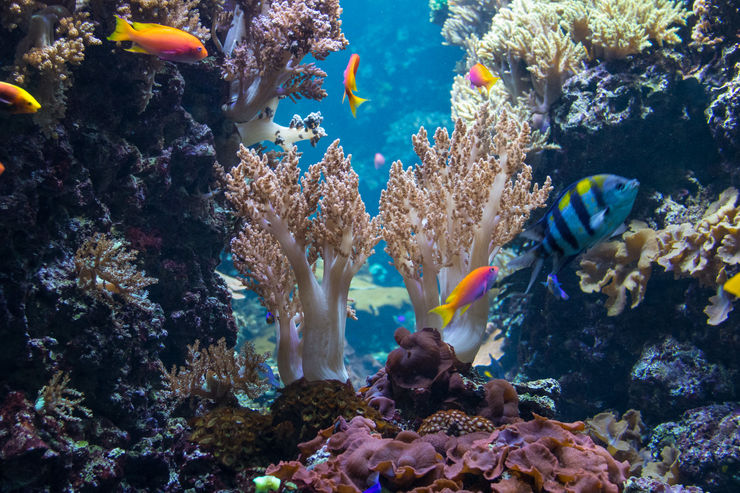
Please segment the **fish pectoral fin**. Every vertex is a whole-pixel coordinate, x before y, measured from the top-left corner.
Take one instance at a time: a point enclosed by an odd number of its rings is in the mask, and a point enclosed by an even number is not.
[[[125,51],[135,53],[150,53],[142,47],[136,44],[134,44],[129,48],[125,49]]]
[[[615,229],[613,233],[609,236],[610,238],[620,236],[627,230],[627,225],[623,222],[620,226]]]
[[[592,230],[596,230],[600,228],[604,224],[605,218],[608,212],[608,208],[606,208],[596,214],[590,219],[589,224]]]
[[[1,97],[0,98],[0,104],[11,105],[14,103],[9,99]]]

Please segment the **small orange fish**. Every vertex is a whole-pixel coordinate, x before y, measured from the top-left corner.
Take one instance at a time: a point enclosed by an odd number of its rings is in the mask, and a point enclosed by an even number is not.
[[[443,320],[442,328],[448,325],[457,310],[462,308],[461,314],[465,312],[471,304],[486,294],[492,287],[497,278],[498,270],[497,266],[485,266],[475,269],[470,273],[454,288],[452,292],[447,298],[444,304],[430,310],[430,313],[437,313]]]
[[[358,54],[352,54],[348,64],[344,72],[344,92],[342,102],[344,102],[345,97],[348,97],[351,110],[354,118],[356,116],[356,108],[368,100],[356,96],[352,91],[357,91],[356,81],[355,76],[360,62],[360,58]]]
[[[134,22],[130,24],[123,18],[116,16],[116,27],[113,33],[106,38],[111,41],[132,41],[132,46],[125,51],[137,53],[145,53],[157,56],[161,59],[175,62],[194,63],[205,58],[208,54],[206,49],[198,38],[182,30],[158,24]]]
[[[482,87],[485,87],[488,92],[491,88],[500,78],[493,75],[485,66],[480,63],[476,63],[470,70],[465,78],[470,81],[472,87],[477,87],[480,91]]]
[[[14,114],[35,113],[41,107],[34,97],[30,95],[27,91],[15,85],[3,82],[0,82],[0,108],[10,113]]]
[[[5,169],[4,165],[0,162],[0,175],[2,175],[2,174],[5,170]]]

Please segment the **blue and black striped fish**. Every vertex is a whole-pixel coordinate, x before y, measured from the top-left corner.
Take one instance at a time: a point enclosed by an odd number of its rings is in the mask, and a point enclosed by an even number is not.
[[[553,268],[545,283],[553,294],[567,300],[567,295],[560,286],[557,276],[561,269],[581,253],[607,238],[624,230],[624,221],[632,209],[640,183],[636,180],[608,174],[599,174],[584,178],[565,189],[541,220],[522,234],[526,238],[537,241],[536,245],[523,255],[513,260],[508,266],[514,270],[534,265],[527,291],[530,289],[541,268],[545,258],[553,257]]]

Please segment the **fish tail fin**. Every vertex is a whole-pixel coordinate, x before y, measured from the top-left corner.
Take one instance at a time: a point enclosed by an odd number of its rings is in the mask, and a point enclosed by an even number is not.
[[[132,41],[131,35],[134,31],[133,27],[124,19],[122,17],[116,16],[116,23],[115,30],[106,39],[110,41]]]
[[[440,316],[443,322],[441,328],[443,328],[448,325],[452,318],[456,310],[454,306],[450,303],[438,306],[430,310],[429,313],[434,313]]]
[[[350,91],[348,94],[349,102],[352,113],[356,119],[356,109],[365,102],[369,100],[367,99],[361,98],[355,95]]]
[[[485,83],[485,86],[487,91],[490,92],[491,88],[495,85],[500,78],[495,76],[493,77]]]

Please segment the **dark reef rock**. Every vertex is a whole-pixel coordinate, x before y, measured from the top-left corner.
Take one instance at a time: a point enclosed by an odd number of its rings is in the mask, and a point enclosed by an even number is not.
[[[570,183],[586,175],[598,173],[611,173],[638,178],[645,188],[658,189],[666,192],[679,187],[687,171],[710,170],[718,164],[719,158],[703,113],[710,100],[703,86],[695,79],[683,79],[682,68],[686,63],[679,54],[659,51],[649,56],[600,64],[568,79],[563,88],[563,94],[552,110],[553,139],[562,147],[552,181],[558,183]]]
[[[730,493],[740,490],[740,402],[713,405],[694,409],[684,413],[679,421],[664,423],[656,427],[653,433],[653,440],[672,440],[680,451],[679,466],[681,481],[685,484],[695,484],[712,493]]]
[[[702,351],[689,343],[679,343],[671,337],[667,337],[662,343],[648,345],[644,348],[641,356],[632,369],[629,390],[630,406],[640,410],[647,417],[654,420],[661,420],[711,400],[719,401],[733,397],[733,384],[730,372],[720,365],[708,363]]]
[[[68,93],[66,117],[52,129],[54,138],[46,138],[25,114],[0,118],[0,159],[7,168],[0,180],[0,332],[3,342],[0,348],[0,403],[19,395],[33,402],[39,391],[59,369],[70,374],[69,387],[86,394],[83,404],[93,412],[87,430],[69,425],[53,427],[37,423],[49,418],[28,405],[24,409],[34,427],[24,430],[0,428],[0,448],[7,454],[0,469],[0,491],[18,487],[18,461],[35,475],[31,487],[51,484],[56,491],[112,491],[121,485],[178,489],[191,486],[184,457],[164,448],[184,439],[184,429],[170,433],[169,439],[153,439],[169,427],[170,412],[161,392],[162,384],[158,361],[181,364],[188,345],[198,338],[207,346],[224,336],[230,346],[236,342],[236,330],[230,307],[230,296],[222,280],[214,272],[227,236],[226,217],[215,205],[210,190],[215,155],[213,135],[208,127],[195,121],[181,103],[186,82],[174,64],[159,64],[147,106],[141,107],[142,70],[150,67],[148,57],[110,55],[110,46],[88,47],[85,63],[74,71],[74,90]],[[82,243],[96,232],[108,233],[139,253],[136,269],[159,281],[148,288],[149,309],[126,303],[118,295],[92,296],[78,286],[73,257]],[[129,472],[137,463],[148,476],[146,481]],[[12,52],[13,46],[2,43],[0,53]]]

